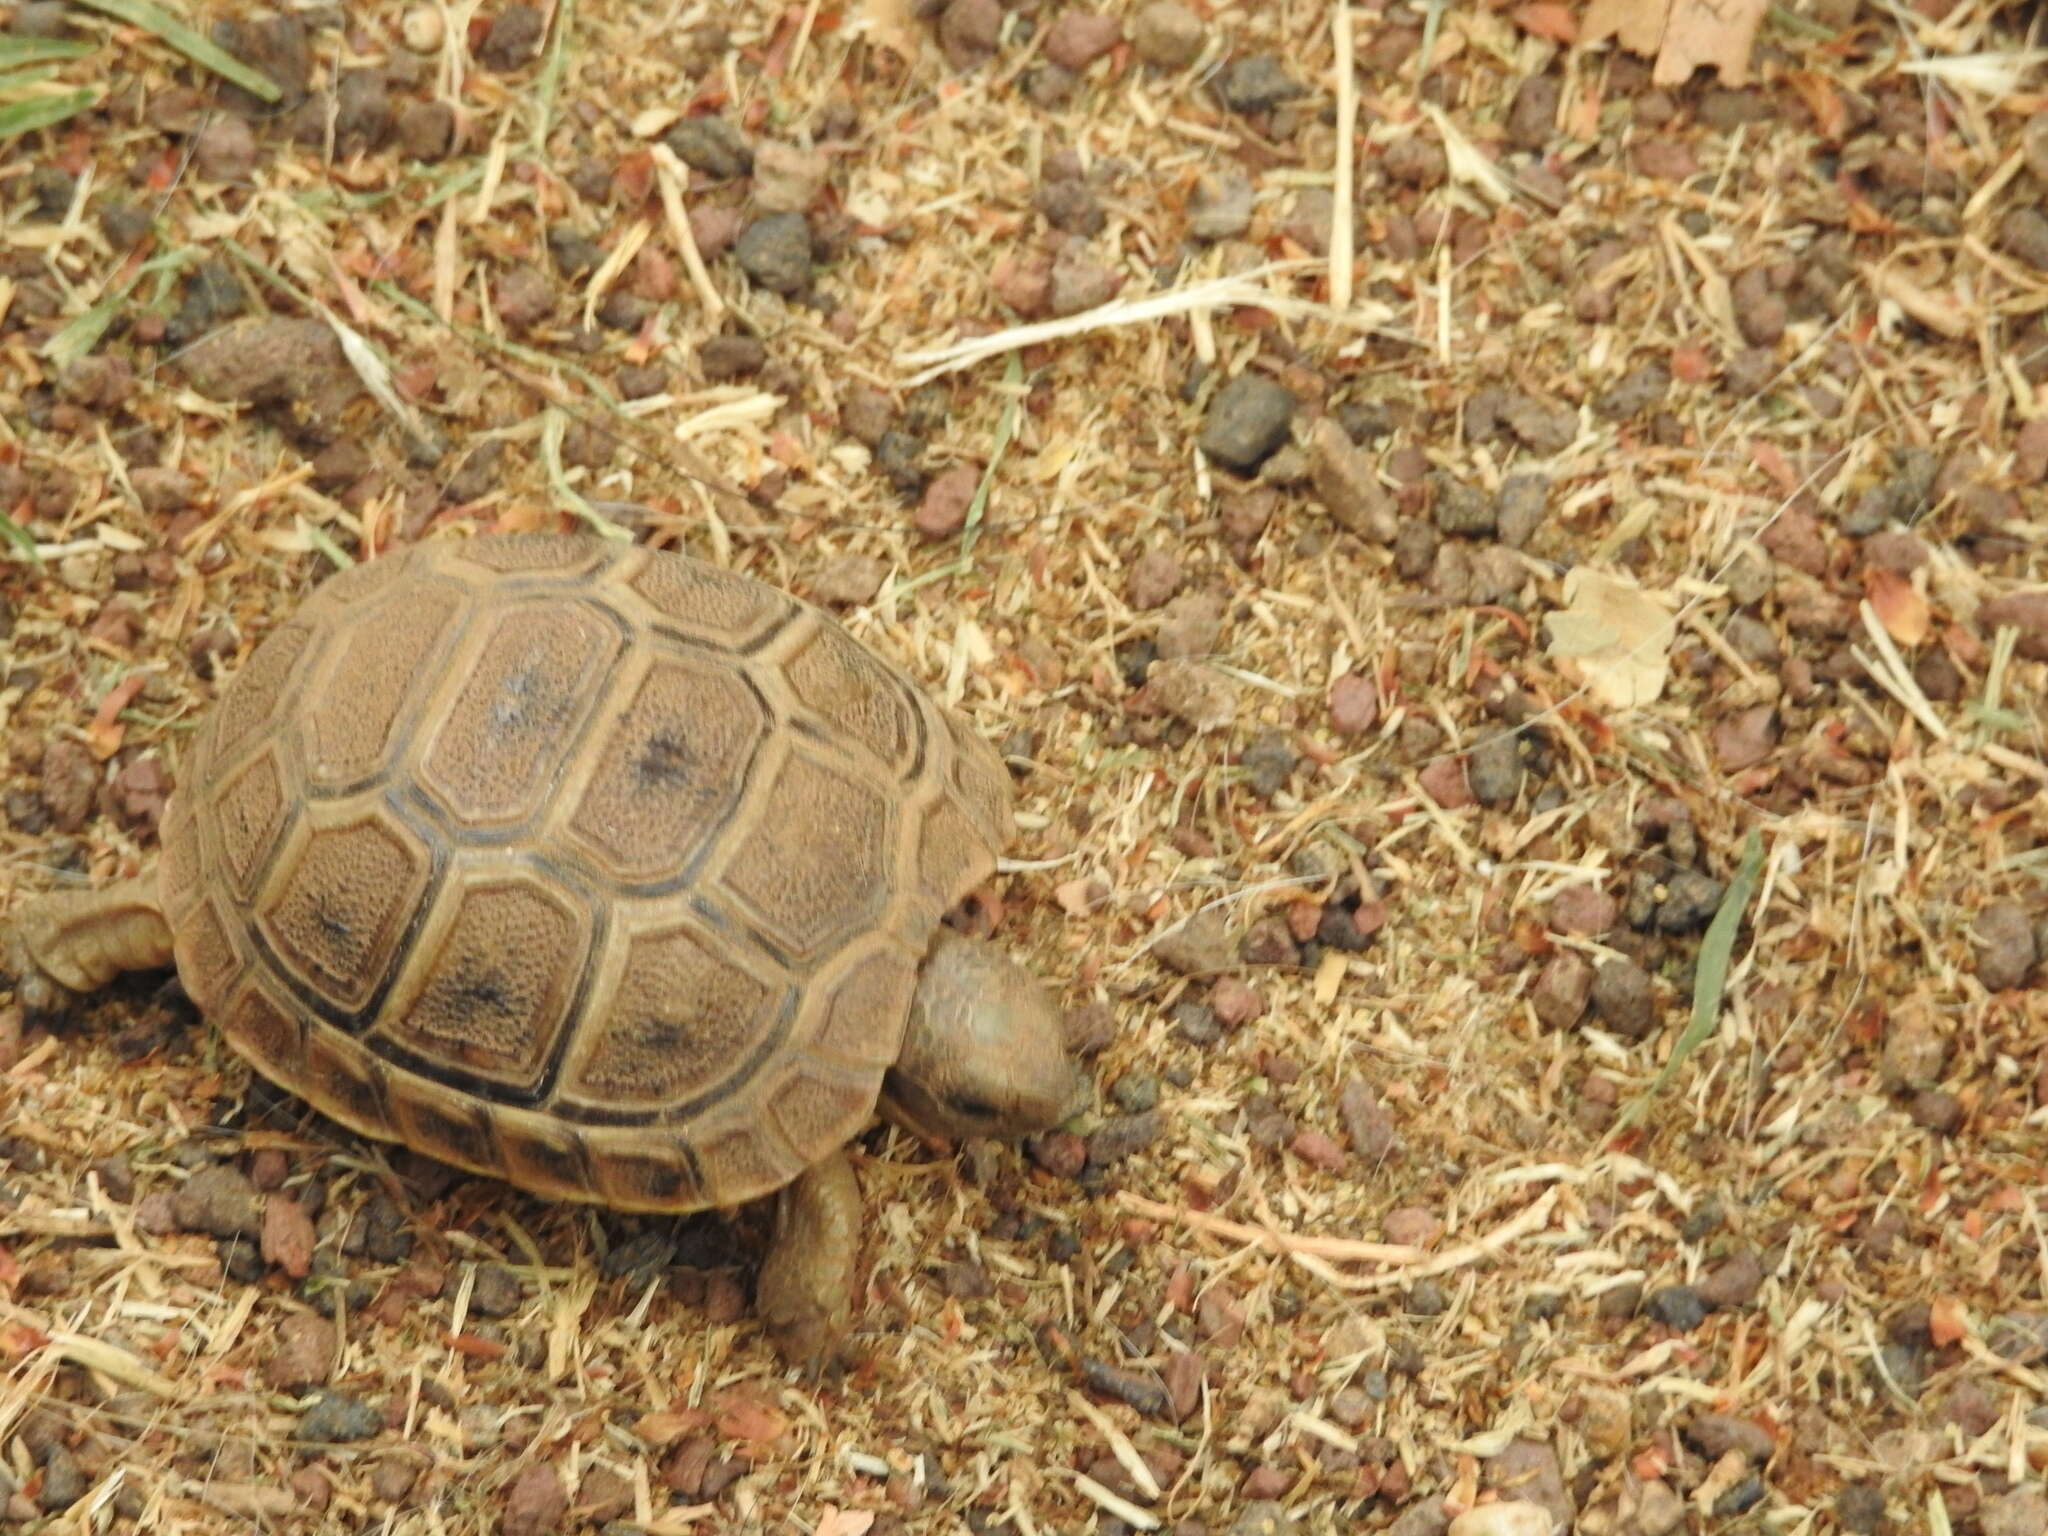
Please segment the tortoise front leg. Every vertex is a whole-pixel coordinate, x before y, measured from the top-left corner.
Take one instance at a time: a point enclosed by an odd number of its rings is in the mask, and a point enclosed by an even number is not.
[[[173,964],[172,938],[157,897],[154,871],[100,890],[55,892],[30,902],[17,915],[7,948],[9,965],[17,978],[17,997],[30,1011],[48,1011],[64,1003],[66,994],[96,991],[124,971],[163,969]]]
[[[854,1314],[862,1212],[860,1190],[848,1157],[837,1151],[812,1166],[778,1194],[772,1241],[757,1280],[756,1309],[786,1363],[818,1369],[834,1361],[850,1329]]]

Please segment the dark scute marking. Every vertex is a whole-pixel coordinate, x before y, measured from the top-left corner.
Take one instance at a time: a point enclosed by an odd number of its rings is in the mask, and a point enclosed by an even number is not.
[[[297,1089],[335,1117],[375,1135],[389,1135],[391,1122],[383,1068],[377,1061],[359,1052],[344,1040],[328,1038],[317,1027],[309,1032],[305,1061],[305,1078]]]
[[[677,1140],[673,1156],[610,1153],[603,1159],[604,1185],[609,1198],[621,1204],[679,1208],[697,1204],[702,1199],[700,1178],[684,1144]]]
[[[291,973],[344,1009],[359,1007],[376,991],[397,954],[431,872],[431,859],[378,815],[314,831],[288,857],[283,883],[259,919],[258,927]]]
[[[593,1187],[592,1170],[582,1134],[563,1128],[559,1142],[550,1134],[509,1125],[501,1131],[500,1138],[507,1178],[518,1186],[549,1194],[558,1190],[587,1191]]]
[[[256,985],[246,987],[220,1019],[222,1034],[268,1076],[296,1076],[304,1053],[304,1024],[294,1012],[279,1007]]]
[[[467,1169],[495,1172],[503,1165],[488,1115],[478,1112],[451,1112],[437,1100],[422,1095],[410,1098],[405,1107],[407,1141],[422,1151]]]

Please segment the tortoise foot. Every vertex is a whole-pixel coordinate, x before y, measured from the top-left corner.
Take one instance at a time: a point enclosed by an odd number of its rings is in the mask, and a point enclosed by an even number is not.
[[[851,1329],[855,1304],[861,1211],[858,1184],[845,1154],[832,1154],[802,1174],[778,1196],[773,1240],[758,1277],[755,1309],[786,1365],[797,1366],[815,1374],[838,1363]]]
[[[17,998],[31,1014],[61,1011],[77,995],[96,991],[124,971],[162,968],[172,963],[171,935],[156,901],[154,878],[146,875],[101,890],[58,892],[31,901],[15,915],[6,944],[5,964],[16,980]]]

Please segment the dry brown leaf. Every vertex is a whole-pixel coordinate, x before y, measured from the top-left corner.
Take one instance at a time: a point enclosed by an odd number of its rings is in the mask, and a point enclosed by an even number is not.
[[[1667,0],[1593,0],[1583,23],[1580,40],[1589,45],[1613,36],[1627,50],[1647,57],[1655,53],[1665,32]]]
[[[1569,7],[1551,0],[1538,0],[1517,8],[1512,14],[1512,20],[1525,31],[1535,36],[1570,45],[1577,38],[1577,21]]]
[[[1593,698],[1607,709],[1639,708],[1657,700],[1669,676],[1669,652],[1676,633],[1676,620],[1666,604],[1625,576],[1612,575],[1581,566],[1568,573],[1564,585],[1566,609],[1547,616],[1550,656],[1574,664]]]
[[[1867,596],[1880,621],[1891,638],[1903,646],[1916,647],[1927,638],[1931,628],[1931,613],[1927,601],[1908,579],[1888,570],[1873,568],[1866,575]]]
[[[721,1394],[716,1403],[716,1424],[720,1433],[728,1439],[764,1444],[777,1440],[788,1429],[788,1419],[778,1408],[737,1392]]]
[[[1739,87],[1747,82],[1754,38],[1771,0],[1673,0],[1653,71],[1653,82],[1660,86],[1683,85],[1701,65],[1716,68],[1724,85]]]
[[[828,1504],[814,1531],[814,1536],[866,1536],[876,1519],[874,1511],[841,1510]]]

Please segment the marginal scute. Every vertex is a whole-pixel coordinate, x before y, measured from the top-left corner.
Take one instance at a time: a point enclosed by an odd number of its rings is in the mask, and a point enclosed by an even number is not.
[[[458,824],[479,827],[505,826],[525,820],[539,811],[585,717],[590,713],[620,640],[615,629],[588,605],[561,599],[512,605],[492,617],[461,686],[442,719],[432,723],[434,738],[420,767],[420,777]]]
[[[944,914],[966,897],[994,868],[986,841],[960,805],[951,799],[939,799],[928,809],[919,846],[919,885],[934,912]]]
[[[691,1166],[687,1148],[669,1132],[653,1131],[639,1133],[629,1147],[609,1148],[600,1167],[607,1203],[621,1210],[681,1210],[702,1204],[706,1193]]]
[[[400,717],[418,697],[436,651],[463,608],[458,591],[441,585],[422,588],[416,584],[390,602],[379,605],[346,631],[305,709],[305,746],[308,780],[320,789],[352,785],[380,769],[387,758]]]
[[[944,716],[954,744],[953,781],[963,805],[974,820],[980,835],[994,848],[1006,842],[1012,830],[1014,791],[1008,772],[995,751],[958,715],[948,710]]]
[[[852,744],[865,749],[893,773],[906,771],[917,747],[917,714],[896,677],[838,626],[822,619],[810,641],[784,665],[785,674],[804,705]]]
[[[557,1197],[589,1193],[592,1174],[590,1159],[582,1132],[556,1121],[544,1121],[531,1113],[506,1114],[498,1132],[505,1179],[520,1187]]]
[[[230,935],[233,930],[223,918],[217,900],[209,896],[183,921],[174,936],[174,954],[180,981],[195,1005],[204,1013],[216,1013],[240,973],[242,963]]]
[[[244,985],[219,1015],[218,1023],[224,1038],[247,1055],[258,1068],[271,1075],[296,1072],[304,1053],[304,1026],[295,1013],[276,1003],[258,982],[251,982]]]
[[[502,1164],[488,1106],[441,1090],[434,1084],[409,1082],[405,1074],[392,1074],[387,1083],[393,1123],[407,1144],[427,1155],[468,1170],[489,1174],[497,1172]]]
[[[496,574],[553,573],[584,568],[599,551],[602,541],[589,536],[529,533],[496,535],[462,540],[449,540],[445,556],[453,566],[470,565]]]
[[[707,1187],[718,1190],[726,1201],[743,1202],[774,1190],[792,1178],[804,1166],[789,1153],[777,1147],[764,1128],[745,1127],[716,1136],[699,1146],[698,1157]]]
[[[384,813],[372,808],[333,825],[315,826],[290,841],[260,905],[258,928],[281,963],[301,981],[341,1009],[359,1009],[383,979],[401,942],[408,919],[417,911],[433,869],[428,853]]]
[[[214,795],[213,824],[225,872],[233,891],[245,900],[252,897],[277,834],[286,817],[285,784],[274,753],[266,750],[234,774]]]
[[[695,561],[670,558],[651,559],[629,584],[661,617],[689,633],[720,645],[737,646],[794,609],[790,600],[770,587]]]
[[[593,766],[569,828],[602,860],[607,873],[624,882],[649,882],[679,877],[729,818],[745,784],[745,768],[770,724],[753,691],[732,670],[667,657],[653,662],[622,715],[601,733],[587,754]]]
[[[381,1063],[332,1027],[315,1023],[307,1028],[302,1077],[292,1084],[319,1110],[366,1135],[391,1138],[393,1131],[388,1108],[387,1074]]]
[[[888,898],[885,850],[891,838],[891,806],[877,787],[809,757],[796,755],[787,760],[744,834],[729,846],[722,883],[763,921],[770,937],[809,957],[873,925],[880,904]]]
[[[401,547],[386,552],[372,559],[362,560],[326,578],[315,590],[315,600],[322,604],[344,605],[359,603],[381,591],[405,573],[409,565],[410,549]]]
[[[782,1005],[781,991],[750,969],[716,952],[707,938],[687,926],[635,937],[627,945],[625,964],[609,996],[580,1027],[588,1046],[574,1067],[570,1089],[578,1098],[603,1105],[670,1106],[713,1088],[730,1076],[770,1028]]]
[[[274,730],[295,714],[288,688],[295,668],[313,639],[314,631],[305,621],[294,621],[273,632],[258,645],[224,691],[212,714],[208,744],[212,760],[217,767],[231,760],[243,743],[257,730]]]
[[[873,1109],[873,1089],[864,1081],[830,1077],[814,1070],[798,1070],[773,1092],[769,1102],[770,1112],[781,1134],[801,1155],[820,1157],[858,1133]]]

